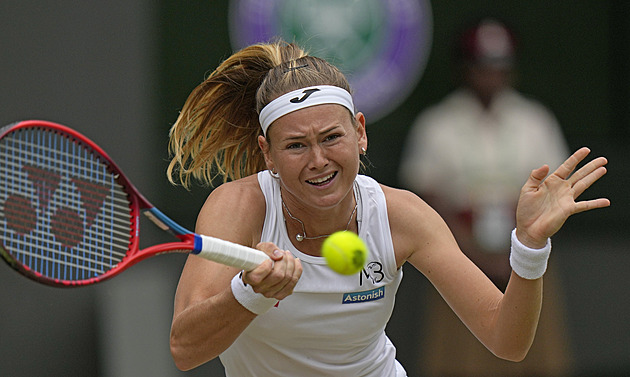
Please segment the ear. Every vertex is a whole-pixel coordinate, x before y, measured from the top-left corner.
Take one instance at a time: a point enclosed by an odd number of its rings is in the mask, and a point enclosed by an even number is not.
[[[271,157],[270,151],[270,147],[269,143],[266,138],[262,135],[258,135],[258,144],[263,154],[267,168],[271,171],[275,168],[274,167],[273,161]]]
[[[355,115],[355,119],[358,125],[356,130],[357,134],[358,142],[358,146],[360,151],[367,150],[368,143],[366,129],[366,120],[364,114],[359,112]]]

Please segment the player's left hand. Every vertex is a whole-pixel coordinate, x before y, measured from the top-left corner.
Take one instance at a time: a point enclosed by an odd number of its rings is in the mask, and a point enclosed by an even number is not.
[[[585,159],[590,152],[589,148],[584,147],[578,150],[548,177],[549,167],[546,165],[532,171],[527,181],[521,189],[516,216],[517,226],[516,235],[523,244],[532,248],[542,248],[546,244],[546,240],[557,232],[571,215],[593,209],[606,207],[610,205],[610,200],[603,198],[581,201],[575,201],[579,196],[606,173],[607,159],[603,157],[595,158],[574,172],[578,164]]]

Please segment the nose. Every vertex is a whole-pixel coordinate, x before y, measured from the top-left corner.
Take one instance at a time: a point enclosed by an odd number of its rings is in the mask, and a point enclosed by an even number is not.
[[[325,149],[321,145],[316,144],[311,148],[309,162],[309,168],[314,170],[323,168],[327,166],[329,161],[326,155]]]

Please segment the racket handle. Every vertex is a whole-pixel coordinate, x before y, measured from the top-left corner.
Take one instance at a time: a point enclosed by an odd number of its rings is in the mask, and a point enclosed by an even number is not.
[[[252,270],[263,262],[270,258],[265,253],[259,250],[255,249],[231,242],[203,235],[195,235],[195,249],[192,253],[207,259],[219,263],[248,271]]]

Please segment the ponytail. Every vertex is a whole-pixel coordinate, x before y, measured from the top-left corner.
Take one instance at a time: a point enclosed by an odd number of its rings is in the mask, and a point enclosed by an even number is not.
[[[297,45],[280,41],[268,44],[258,44],[247,47],[235,53],[219,65],[209,77],[192,91],[183,106],[181,113],[169,132],[169,152],[172,158],[167,169],[167,177],[172,184],[180,183],[187,188],[191,186],[191,177],[209,186],[215,177],[223,175],[223,181],[238,179],[265,169],[265,160],[258,146],[258,136],[262,134],[258,114],[263,107],[274,99],[287,92],[311,85],[337,85],[349,91],[349,86],[344,76],[333,66],[321,59],[309,56]]]

